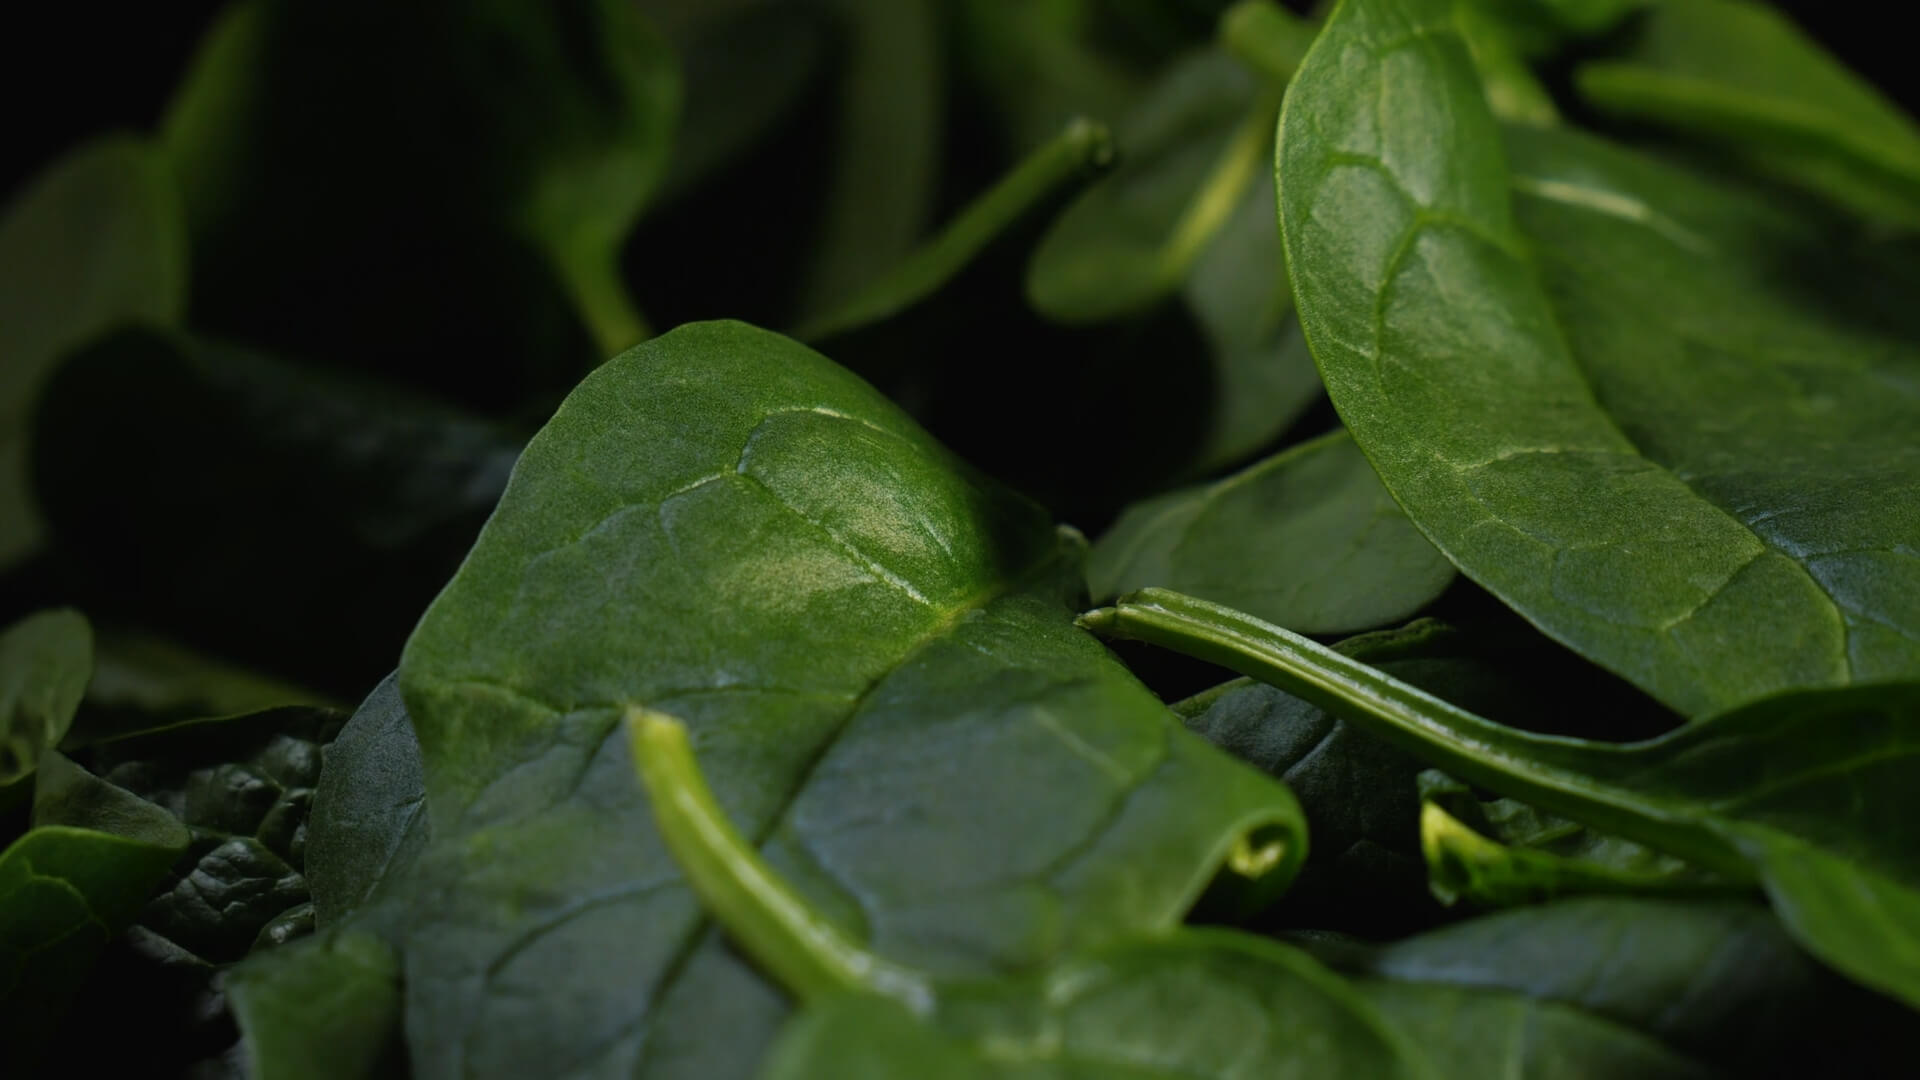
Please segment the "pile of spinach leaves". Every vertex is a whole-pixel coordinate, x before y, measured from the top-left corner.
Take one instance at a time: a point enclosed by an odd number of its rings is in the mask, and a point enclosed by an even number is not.
[[[1758,0],[1345,0],[1310,11],[1222,0],[235,0],[214,19],[154,126],[82,141],[13,193],[0,219],[0,1028],[10,1077],[89,1067],[198,1078],[1672,1077],[1910,1072],[1920,1060],[1920,316],[1920,125]]]

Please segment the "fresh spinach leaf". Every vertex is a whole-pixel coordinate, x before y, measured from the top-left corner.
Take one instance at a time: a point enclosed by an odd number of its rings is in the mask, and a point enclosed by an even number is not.
[[[1087,569],[1091,592],[1099,600],[1146,586],[1164,586],[1231,606],[1304,633],[1331,634],[1368,629],[1408,617],[1439,594],[1454,578],[1453,568],[1401,513],[1349,436],[1339,431],[1283,451],[1221,481],[1168,493],[1129,508],[1092,549]]]
[[[1783,11],[1749,0],[1665,0],[1650,7],[1621,55],[1584,63],[1574,75],[1581,96],[1607,113],[1655,123],[1741,151],[1761,166],[1799,180],[1864,210],[1910,226],[1920,225],[1920,131],[1913,119],[1801,31]]]
[[[699,897],[729,934],[763,969],[786,985],[808,1009],[772,1054],[771,1076],[844,1075],[906,1065],[909,1056],[930,1056],[955,1075],[1033,1076],[1108,1072],[1158,1077],[1288,1074],[1454,1076],[1553,1074],[1557,1061],[1576,1056],[1584,1075],[1693,1076],[1700,1070],[1643,1037],[1564,1008],[1506,994],[1376,983],[1362,992],[1416,1039],[1403,1041],[1347,986],[1300,952],[1265,939],[1230,931],[1184,929],[1078,954],[1036,979],[944,984],[864,951],[768,867],[725,818],[694,761],[683,726],[668,716],[636,709],[628,712],[634,757],[664,839]],[[878,1041],[849,1029],[855,1017],[887,1033]]]
[[[1845,975],[1915,1006],[1920,1003],[1920,880],[1912,827],[1920,818],[1920,794],[1904,772],[1920,746],[1920,683],[1898,682],[1785,693],[1686,725],[1668,735],[1638,743],[1614,744],[1536,735],[1488,721],[1323,646],[1238,612],[1164,590],[1148,590],[1082,617],[1089,628],[1178,648],[1281,686],[1471,782],[1686,859],[1737,881],[1752,881],[1764,888],[1787,928],[1808,950]]]
[[[178,192],[164,161],[145,141],[117,135],[86,143],[54,163],[11,201],[0,218],[0,368],[0,568],[15,563],[41,545],[43,526],[26,478],[32,407],[39,389],[64,353],[123,322],[177,323],[186,305],[187,264],[184,213]]]
[[[266,952],[234,970],[224,988],[243,1038],[230,1054],[236,1073],[254,1080],[398,1080],[408,1076],[400,1027],[400,972],[394,952],[385,942],[368,934],[327,934]]]
[[[188,848],[141,912],[139,924],[211,963],[228,964],[243,958],[260,941],[279,941],[310,928],[311,919],[301,911],[312,900],[304,873],[311,804],[321,768],[322,747],[340,730],[345,718],[334,710],[293,706],[237,716],[175,724],[95,744],[84,755],[93,771],[110,783],[160,807],[189,829]]]
[[[0,633],[0,790],[17,783],[34,771],[43,753],[58,746],[72,724],[93,672],[94,638],[86,618],[71,608],[40,612],[17,621]]]
[[[322,768],[312,804],[307,851],[307,872],[318,925],[326,930],[363,905],[379,883],[399,879],[428,840],[430,823],[425,810],[425,785],[420,748],[394,676],[387,677],[374,689],[333,741],[322,750]]]
[[[1277,156],[1282,229],[1303,327],[1337,409],[1396,500],[1455,564],[1545,631],[1688,714],[1709,713],[1790,688],[1910,677],[1920,671],[1920,559],[1910,547],[1920,528],[1920,445],[1903,436],[1919,416],[1909,386],[1918,362],[1911,341],[1849,314],[1845,305],[1882,287],[1857,264],[1834,278],[1833,237],[1740,193],[1570,133],[1512,128],[1504,139],[1484,105],[1446,4],[1427,0],[1346,0],[1318,39],[1287,98]]]
[[[672,58],[632,5],[618,0],[493,0],[479,5],[249,0],[227,11],[212,30],[166,117],[162,139],[185,192],[194,251],[194,319],[197,329],[271,348],[317,356],[463,397],[469,403],[506,407],[574,379],[588,365],[645,337],[646,328],[617,275],[616,254],[660,178],[678,109],[678,81]]]
[[[0,1030],[12,1061],[33,1069],[67,1005],[84,984],[94,959],[114,936],[132,924],[153,889],[187,845],[186,828],[163,810],[90,774],[57,752],[43,754],[36,776],[32,828],[0,852]]]
[[[618,740],[617,719],[628,702],[676,710],[694,727],[725,805],[812,901],[857,927],[876,952],[944,974],[1033,971],[1071,946],[1174,925],[1228,856],[1271,891],[1304,853],[1286,791],[1177,728],[1159,702],[1072,624],[1079,545],[1060,542],[1042,513],[961,465],[867,386],[799,344],[735,323],[683,327],[609,364],[587,380],[530,446],[475,550],[408,642],[398,681],[420,745],[432,838],[396,880],[382,882],[365,922],[393,940],[407,972],[406,1025],[416,1074],[572,1075],[615,1065],[647,1074],[739,1075],[754,1065],[786,1009],[778,994],[720,946],[662,851]],[[526,992],[561,978],[566,998],[529,1010]],[[997,798],[979,799],[987,775]]]

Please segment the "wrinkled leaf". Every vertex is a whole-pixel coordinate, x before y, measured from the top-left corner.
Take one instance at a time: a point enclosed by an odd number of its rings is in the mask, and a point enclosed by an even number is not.
[[[1087,569],[1091,591],[1100,600],[1145,586],[1161,586],[1220,602],[1304,633],[1331,634],[1367,629],[1408,617],[1439,594],[1454,578],[1453,568],[1401,513],[1347,434],[1338,432],[1291,448],[1223,480],[1162,495],[1130,508],[1093,548]]]
[[[1464,571],[1547,632],[1689,714],[1724,708],[1786,688],[1888,679],[1920,673],[1920,445],[1906,436],[1920,418],[1910,387],[1920,364],[1911,340],[1880,327],[1860,303],[1886,286],[1878,275],[1838,258],[1835,237],[1758,200],[1566,132],[1494,126],[1445,5],[1437,0],[1346,0],[1318,40],[1287,99],[1278,155],[1283,232],[1306,336],[1342,418],[1411,519]]]
[[[1072,945],[1173,924],[1249,831],[1293,819],[1285,791],[1171,725],[1164,708],[1070,620],[1077,548],[1060,547],[1043,515],[963,467],[870,389],[803,346],[735,323],[685,326],[592,375],[529,448],[481,541],[408,643],[399,684],[420,745],[433,837],[402,875],[375,893],[407,971],[407,1028],[416,1075],[571,1075],[614,1066],[651,1074],[740,1075],[754,1065],[786,1006],[706,929],[654,833],[616,736],[619,712],[634,702],[686,717],[729,812],[811,900],[859,930],[875,951],[946,974],[1032,971]],[[528,1008],[527,991],[560,978],[571,989],[548,1007]],[[978,777],[993,775],[999,798],[980,801]],[[724,1017],[729,1039],[704,1038]]]

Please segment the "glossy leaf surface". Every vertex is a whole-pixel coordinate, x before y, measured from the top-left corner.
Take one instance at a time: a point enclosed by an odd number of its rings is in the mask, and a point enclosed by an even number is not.
[[[1171,492],[1130,508],[1093,548],[1087,569],[1092,594],[1101,599],[1147,586],[1159,586],[1210,599],[1307,634],[1349,633],[1404,619],[1438,595],[1454,578],[1453,568],[1402,514],[1348,435],[1338,432],[1286,450],[1216,483]]]
[[[171,325],[184,313],[188,272],[185,218],[180,196],[163,160],[148,143],[128,137],[110,137],[88,143],[61,158],[14,198],[0,217],[0,386],[0,567],[25,556],[41,542],[42,525],[27,479],[30,421],[35,395],[64,352],[126,321]]]
[[[1858,314],[1836,282],[1835,239],[1752,198],[1569,133],[1512,129],[1504,140],[1482,101],[1446,4],[1424,0],[1346,0],[1319,39],[1288,96],[1278,153],[1283,231],[1303,325],[1337,409],[1399,503],[1454,563],[1544,630],[1687,713],[1711,712],[1786,688],[1907,677],[1920,670],[1920,496],[1920,445],[1903,436],[1920,416],[1910,385],[1920,361],[1910,341]],[[1855,267],[1844,272],[1867,294],[1882,280]]]
[[[1150,590],[1082,618],[1090,628],[1174,647],[1280,685],[1473,783],[1763,886],[1793,936],[1828,964],[1868,986],[1920,1006],[1920,871],[1912,829],[1920,817],[1920,792],[1905,773],[1920,748],[1920,683],[1895,683],[1783,694],[1685,726],[1667,736],[1639,743],[1615,744],[1534,735],[1483,719],[1316,643],[1250,617],[1178,594]]]
[[[619,1064],[647,1075],[737,1076],[753,1067],[786,1006],[707,930],[653,831],[616,728],[629,703],[670,710],[688,721],[726,810],[813,902],[855,928],[874,951],[948,975],[1032,970],[1071,946],[1176,923],[1234,845],[1255,829],[1294,820],[1285,791],[1171,725],[1164,708],[1071,621],[1077,547],[1060,543],[1042,514],[961,466],[864,384],[797,343],[737,324],[693,324],[624,356],[588,379],[529,448],[482,539],[408,644],[399,683],[419,741],[433,838],[383,895],[407,972],[407,1029],[416,1074],[579,1074]],[[526,989],[559,977],[579,1007],[527,1008]],[[980,801],[978,777],[993,775],[999,798]],[[701,1038],[725,1017],[731,1039]]]

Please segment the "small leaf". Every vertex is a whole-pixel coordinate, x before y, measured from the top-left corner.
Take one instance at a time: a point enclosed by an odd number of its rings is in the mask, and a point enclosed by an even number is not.
[[[1309,634],[1349,633],[1404,619],[1433,599],[1455,578],[1453,568],[1404,516],[1346,433],[1337,432],[1282,452],[1221,481],[1165,494],[1129,508],[1092,549],[1087,571],[1092,594],[1098,600],[1147,586],[1160,586],[1209,599]]]
[[[94,666],[94,637],[86,618],[70,608],[40,612],[12,624],[0,636],[0,788],[15,783],[34,771],[43,753],[59,745],[70,727],[86,691]]]

